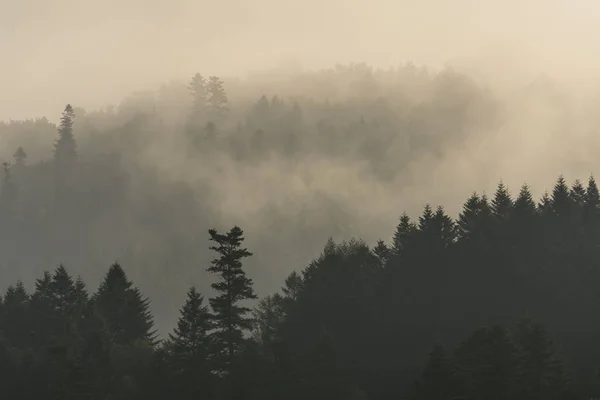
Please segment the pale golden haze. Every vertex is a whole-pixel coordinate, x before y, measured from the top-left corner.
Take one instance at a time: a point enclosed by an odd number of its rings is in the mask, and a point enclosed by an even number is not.
[[[291,1],[267,0],[246,1],[140,0],[0,0],[0,52],[2,56],[0,80],[0,119],[27,117],[53,113],[62,104],[69,102],[88,108],[116,102],[131,91],[151,87],[174,78],[181,79],[197,71],[224,76],[243,75],[250,71],[271,68],[290,58],[299,60],[305,68],[320,68],[353,61],[364,61],[375,66],[385,67],[408,61],[437,67],[447,63],[485,73],[492,82],[505,85],[518,73],[530,75],[543,72],[571,83],[588,85],[600,69],[600,43],[597,39],[600,22],[600,3],[592,0],[318,0]]]

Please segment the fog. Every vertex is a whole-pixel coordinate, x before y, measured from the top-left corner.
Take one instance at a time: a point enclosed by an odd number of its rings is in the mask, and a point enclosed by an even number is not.
[[[81,161],[82,192],[108,194],[89,200],[95,211],[85,211],[85,246],[31,239],[29,231],[47,223],[35,218],[3,236],[11,239],[1,261],[8,280],[23,279],[30,283],[44,269],[52,269],[60,262],[96,283],[110,262],[121,259],[140,288],[152,297],[161,329],[170,327],[188,284],[209,285],[204,269],[209,256],[206,229],[237,224],[245,228],[249,249],[255,253],[249,272],[262,296],[276,290],[290,270],[302,268],[318,254],[328,236],[344,239],[360,237],[373,244],[377,238],[389,239],[402,211],[416,217],[426,202],[443,206],[454,217],[473,190],[490,194],[501,179],[515,192],[526,181],[538,197],[562,172],[569,181],[598,171],[597,107],[600,78],[600,44],[596,39],[600,5],[592,1],[454,1],[428,0],[410,1],[308,0],[296,3],[266,0],[252,2],[134,1],[0,0],[0,121],[43,117],[56,124],[66,103],[77,106],[75,132]],[[21,213],[43,208],[45,161],[50,160],[57,129],[48,122],[3,125],[1,158],[8,160],[19,145],[28,152],[29,169],[20,187]],[[230,115],[217,125],[219,141],[201,145],[193,155],[184,132],[191,101],[184,84],[196,73],[221,76],[228,96]],[[265,94],[272,114],[281,113],[284,123],[262,114],[257,105]],[[293,131],[295,144],[280,143],[274,133]],[[302,109],[301,122],[292,122],[294,102]],[[266,150],[255,133],[261,130],[268,134]],[[277,95],[286,105],[271,101]]]
[[[366,62],[374,66],[385,67],[408,61],[438,67],[448,62],[477,70],[506,85],[506,75],[544,73],[571,81],[595,78],[599,65],[596,27],[600,17],[600,5],[590,0],[458,1],[422,0],[383,1],[345,0],[282,2],[273,0],[208,2],[185,0],[161,1],[155,0],[97,1],[55,0],[51,2],[36,0],[2,0],[0,6],[0,50],[3,55],[0,82],[0,118],[5,119],[49,114],[59,105],[69,101],[87,108],[114,102],[131,91],[150,87],[170,79],[187,77],[197,71],[221,76],[242,75],[294,60],[306,68],[325,68],[337,63]]]

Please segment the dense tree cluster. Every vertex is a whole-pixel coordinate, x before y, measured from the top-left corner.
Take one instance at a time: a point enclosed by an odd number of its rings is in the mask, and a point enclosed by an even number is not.
[[[1,385],[16,399],[168,399],[388,399],[407,398],[417,400],[468,399],[586,399],[600,395],[598,335],[600,330],[597,314],[600,297],[597,288],[600,281],[600,195],[593,177],[585,185],[576,180],[570,187],[560,176],[552,190],[536,202],[525,184],[514,197],[502,182],[492,197],[473,193],[455,221],[440,207],[427,206],[416,221],[402,214],[392,240],[371,247],[359,240],[337,243],[328,241],[321,255],[300,272],[290,273],[280,292],[262,298],[251,312],[249,301],[256,298],[252,280],[247,277],[242,262],[253,254],[244,247],[244,232],[237,226],[224,233],[208,231],[216,257],[204,268],[215,277],[208,303],[195,286],[189,289],[176,327],[163,341],[157,336],[148,301],[133,284],[119,264],[112,265],[95,293],[89,294],[85,284],[61,266],[36,280],[34,292],[28,293],[21,282],[9,287],[2,299],[0,315],[0,351]]]

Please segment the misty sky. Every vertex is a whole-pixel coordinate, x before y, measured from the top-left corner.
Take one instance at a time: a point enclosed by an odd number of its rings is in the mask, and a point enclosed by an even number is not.
[[[55,109],[68,101],[88,108],[116,102],[133,90],[149,88],[167,80],[187,77],[196,71],[224,76],[277,66],[282,60],[297,59],[307,68],[329,67],[338,62],[364,61],[376,66],[388,66],[408,61],[435,66],[448,62],[485,72],[495,77],[508,76],[516,72],[545,72],[553,76],[588,78],[600,69],[599,46],[596,34],[600,20],[600,3],[593,0],[309,0],[296,1],[266,0],[221,0],[217,2],[185,0],[0,0],[0,119],[19,118],[55,113]]]

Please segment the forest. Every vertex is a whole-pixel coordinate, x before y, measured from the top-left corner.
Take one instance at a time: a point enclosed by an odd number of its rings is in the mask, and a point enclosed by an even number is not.
[[[548,191],[537,197],[527,183],[513,193],[503,181],[490,193],[465,185],[499,180],[484,168],[473,172],[448,160],[472,158],[493,160],[535,149],[511,136],[510,152],[501,152],[514,111],[527,103],[545,104],[553,128],[547,137],[580,145],[582,137],[562,135],[569,118],[551,81],[539,80],[514,96],[523,102],[509,102],[470,77],[450,69],[435,72],[409,65],[381,71],[360,64],[292,76],[288,82],[230,81],[194,74],[186,83],[174,82],[152,92],[135,94],[113,107],[89,111],[68,104],[56,124],[46,118],[1,122],[3,173],[0,192],[0,386],[15,399],[260,399],[587,399],[600,396],[597,307],[600,278],[600,197],[594,177],[570,182],[561,174]],[[584,157],[572,157],[571,172],[589,168]],[[497,152],[481,149],[481,137],[491,142]],[[582,150],[595,154],[591,143]]]
[[[373,248],[358,240],[339,243],[329,240],[321,255],[300,271],[289,274],[278,292],[261,298],[255,308],[248,307],[248,300],[257,299],[252,280],[245,275],[244,260],[254,255],[244,245],[244,233],[238,225],[222,233],[210,228],[207,237],[215,257],[205,268],[212,277],[212,295],[208,298],[193,286],[189,288],[175,327],[165,338],[158,338],[148,300],[128,277],[122,265],[112,264],[95,292],[90,293],[84,281],[61,266],[37,278],[30,294],[21,281],[7,288],[0,309],[2,387],[16,399],[394,399],[587,399],[600,395],[597,342],[600,326],[597,320],[600,249],[600,193],[592,176],[586,186],[576,180],[570,187],[560,176],[551,192],[535,202],[526,184],[514,198],[502,183],[491,198],[473,193],[455,221],[440,207],[426,206],[416,222],[402,214],[391,242],[379,241]]]

